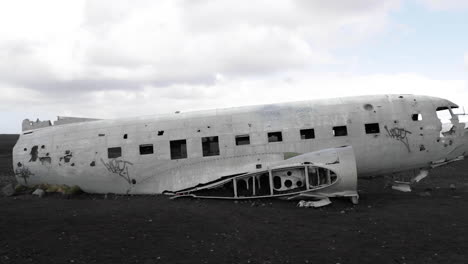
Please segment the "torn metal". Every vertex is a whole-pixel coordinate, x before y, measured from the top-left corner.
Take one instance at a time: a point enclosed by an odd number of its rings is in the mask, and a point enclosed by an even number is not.
[[[271,165],[264,170],[259,170],[232,176],[222,177],[212,182],[183,190],[172,192],[165,192],[169,195],[173,195],[173,198],[188,197],[203,198],[226,199],[248,199],[278,197],[286,197],[290,199],[318,198],[335,197],[346,197],[353,198],[353,202],[357,202],[358,196],[356,187],[357,185],[357,176],[354,153],[352,147],[347,147],[330,149],[299,155],[284,161]]]
[[[327,197],[324,198],[317,201],[308,201],[302,200],[298,202],[297,206],[300,207],[310,207],[317,208],[326,206],[330,204],[331,204],[331,202],[329,198]]]

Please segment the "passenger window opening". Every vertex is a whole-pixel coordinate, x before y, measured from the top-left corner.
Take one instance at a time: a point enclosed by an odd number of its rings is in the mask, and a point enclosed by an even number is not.
[[[127,139],[128,138],[128,134],[124,134],[123,137],[123,139]]]
[[[182,140],[176,140],[170,141],[170,145],[171,159],[182,159],[187,158],[187,153],[186,140],[184,139]]]
[[[268,133],[268,142],[281,142],[282,140],[282,132],[272,132]]]
[[[162,131],[158,131],[157,135],[160,136],[162,136],[164,134],[164,130],[160,130]]]
[[[303,129],[301,130],[300,131],[300,135],[302,140],[308,139],[312,139],[315,138],[315,133],[314,129]]]
[[[418,113],[419,114],[413,114],[412,116],[412,120],[415,121],[422,121],[422,114]]]
[[[335,137],[342,136],[346,136],[348,135],[347,128],[346,126],[336,126],[334,127],[333,128],[333,134]]]
[[[118,158],[122,156],[122,152],[121,147],[111,147],[113,148],[108,148],[108,157],[109,159],[113,159]]]
[[[203,156],[215,156],[219,155],[219,143],[218,136],[212,136],[210,137],[203,137],[202,140],[202,144]]]
[[[153,144],[143,144],[139,146],[140,154],[140,155],[144,155],[153,154],[154,152]]]
[[[249,145],[250,143],[250,136],[248,135],[238,135],[234,137],[236,138],[235,139],[236,145]]]
[[[365,124],[365,128],[366,134],[376,134],[380,133],[379,123],[368,123],[370,124]]]

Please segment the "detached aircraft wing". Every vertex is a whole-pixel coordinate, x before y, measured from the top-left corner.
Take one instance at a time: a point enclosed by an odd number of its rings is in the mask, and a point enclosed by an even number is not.
[[[302,154],[286,160],[272,164],[266,169],[229,176],[222,177],[214,181],[192,187],[187,189],[166,193],[173,196],[173,198],[188,197],[222,199],[253,199],[258,198],[281,197],[289,199],[312,198],[310,197],[319,199],[331,197],[350,197],[355,204],[358,200],[357,187],[357,174],[355,156],[351,146],[334,148]]]

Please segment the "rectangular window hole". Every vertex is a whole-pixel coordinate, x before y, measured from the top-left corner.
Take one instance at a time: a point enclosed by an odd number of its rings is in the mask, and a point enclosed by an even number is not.
[[[315,138],[315,133],[314,129],[304,129],[300,130],[300,133],[301,139],[311,139]]]
[[[366,134],[375,134],[380,133],[379,123],[368,123],[370,124],[365,124],[365,128]]]
[[[108,148],[108,157],[109,159],[113,159],[121,157],[122,155],[121,147],[111,147],[113,148]]]
[[[347,128],[346,126],[335,126],[337,127],[333,127],[333,134],[335,137],[342,136],[346,136],[348,135]]]
[[[140,155],[144,155],[153,154],[154,152],[153,144],[143,144],[139,146],[140,154]]]
[[[282,132],[272,132],[268,133],[268,142],[281,142],[282,140]]]
[[[182,140],[178,140],[170,141],[170,147],[171,155],[171,159],[180,159],[187,158],[187,153],[186,140],[184,139]]]
[[[236,145],[249,145],[250,143],[250,136],[248,135],[237,135],[239,136],[235,136],[235,139]]]
[[[218,136],[214,136],[210,137],[202,137],[202,144],[203,156],[214,156],[219,155],[219,143]]]
[[[422,114],[413,114],[412,116],[412,120],[415,121],[422,121]]]

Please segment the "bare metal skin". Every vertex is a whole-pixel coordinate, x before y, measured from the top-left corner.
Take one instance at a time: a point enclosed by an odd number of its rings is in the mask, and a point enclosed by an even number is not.
[[[395,173],[412,170],[424,170],[464,157],[468,148],[465,124],[458,122],[458,116],[452,114],[450,129],[443,132],[441,122],[437,115],[437,110],[450,110],[458,106],[447,100],[433,97],[413,95],[376,95],[253,106],[155,116],[109,120],[62,118],[52,126],[51,121],[23,122],[23,132],[13,150],[14,167],[17,179],[20,183],[31,186],[39,183],[78,185],[85,191],[94,193],[155,194],[167,191],[174,193],[234,175],[251,175],[263,171],[270,173],[271,195],[299,187],[299,181],[310,181],[304,172],[297,170],[291,187],[284,187],[289,176],[280,169],[276,171],[281,179],[281,186],[273,187],[273,167],[281,165],[286,173],[289,163],[306,167],[312,164],[317,167],[335,170],[338,180],[330,191],[322,189],[319,194],[326,196],[357,196],[355,178]],[[342,155],[346,161],[335,163],[333,169],[318,158],[323,151],[337,156]],[[248,137],[248,144],[236,145],[237,135],[244,140]],[[316,186],[308,185],[305,193],[313,194]],[[341,153],[343,146],[349,146],[345,154]],[[313,139],[310,133],[313,128]]]

